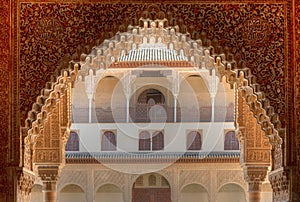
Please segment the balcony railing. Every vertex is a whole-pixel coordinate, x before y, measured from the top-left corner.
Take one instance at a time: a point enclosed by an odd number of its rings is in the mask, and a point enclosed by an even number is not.
[[[166,122],[170,123],[174,122],[174,107],[170,107],[165,104],[150,105],[148,104],[138,104],[134,107],[130,107],[129,110],[130,122],[142,123],[143,122]],[[176,121],[179,122],[210,122],[212,117],[211,116],[212,110],[211,106],[205,106],[199,108],[177,107],[176,112],[177,116]],[[122,107],[113,109],[109,108],[92,108],[92,123],[105,123],[126,122],[126,108]],[[234,106],[229,106],[225,107],[223,106],[215,106],[214,122],[234,122]],[[73,123],[87,123],[89,115],[89,108],[80,108],[72,107],[72,119]]]

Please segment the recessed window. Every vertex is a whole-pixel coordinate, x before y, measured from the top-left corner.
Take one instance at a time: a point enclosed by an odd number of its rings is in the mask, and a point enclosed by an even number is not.
[[[101,149],[103,151],[116,151],[116,137],[114,133],[115,132],[109,131],[105,131],[103,135],[102,134]]]
[[[164,147],[164,136],[162,132],[161,131],[157,131],[153,133],[152,138],[152,149],[153,151],[162,150]]]
[[[147,131],[142,131],[139,135],[139,150],[142,151],[149,151],[151,148],[151,142],[150,133]]]
[[[236,136],[234,131],[230,131],[226,133],[225,136],[224,146],[224,150],[239,150],[239,142]]]
[[[147,131],[141,131],[139,135],[139,151],[154,151],[163,150],[164,148],[164,135],[162,131],[156,131],[151,134]]]
[[[77,133],[73,131],[71,131],[70,134],[69,138],[67,142],[65,150],[68,151],[79,151],[79,137]]]
[[[201,134],[197,131],[192,131],[188,133],[187,138],[187,150],[201,150],[202,145]]]

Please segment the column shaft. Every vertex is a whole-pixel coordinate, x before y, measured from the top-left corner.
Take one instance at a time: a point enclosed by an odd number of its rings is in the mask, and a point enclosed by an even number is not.
[[[87,99],[89,100],[89,107],[88,105],[89,109],[88,113],[90,114],[88,114],[89,120],[88,120],[90,124],[92,121],[92,98]]]
[[[215,120],[215,97],[213,96],[211,96],[211,122],[214,122]]]
[[[249,202],[260,202],[261,200],[261,191],[250,191],[248,192],[249,196]]]
[[[126,96],[126,123],[129,123],[129,96]]]
[[[47,182],[43,182],[43,198],[44,202],[56,202],[56,182],[54,181],[45,181]]]
[[[174,122],[177,122],[177,96],[174,96]]]

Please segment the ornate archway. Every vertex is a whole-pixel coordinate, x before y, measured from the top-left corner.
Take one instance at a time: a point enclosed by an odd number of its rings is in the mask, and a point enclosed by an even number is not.
[[[236,133],[241,141],[242,162],[245,172],[245,177],[249,184],[249,195],[252,201],[258,200],[261,184],[267,174],[270,161],[270,143],[272,147],[272,171],[269,177],[274,189],[274,196],[287,197],[287,181],[282,165],[283,161],[281,133],[285,132],[281,127],[279,119],[269,101],[265,97],[263,92],[259,91],[259,86],[248,68],[237,69],[236,62],[230,57],[226,59],[225,54],[215,52],[215,47],[209,43],[207,47],[202,46],[201,40],[191,40],[188,35],[176,32],[174,27],[164,27],[165,20],[157,20],[141,19],[142,26],[131,27],[128,32],[118,34],[115,38],[105,41],[102,45],[95,47],[90,55],[83,55],[80,62],[70,62],[70,68],[62,73],[55,82],[49,82],[35,103],[26,120],[26,125],[22,130],[22,134],[25,138],[24,145],[24,167],[23,176],[33,176],[32,171],[36,171],[44,183],[45,197],[54,202],[56,195],[55,185],[61,168],[64,164],[64,148],[70,132],[71,120],[71,90],[76,79],[85,79],[90,93],[94,93],[96,82],[103,76],[103,72],[112,68],[134,68],[138,66],[152,65],[165,66],[170,65],[169,58],[174,62],[173,66],[193,68],[197,71],[207,70],[211,75],[219,78],[226,77],[227,82],[236,89],[235,118]],[[138,58],[131,61],[131,51],[136,49],[137,45],[145,47],[155,45],[163,46],[168,50],[172,50],[171,55],[165,58],[151,58],[142,62]],[[254,139],[249,138],[254,129],[257,138],[265,139],[266,144],[249,146],[246,142]],[[126,97],[130,97],[130,92],[126,87],[132,78],[129,74],[122,80]],[[279,191],[278,186],[284,186]],[[244,120],[252,119],[249,123]],[[286,193],[279,193],[281,190]]]

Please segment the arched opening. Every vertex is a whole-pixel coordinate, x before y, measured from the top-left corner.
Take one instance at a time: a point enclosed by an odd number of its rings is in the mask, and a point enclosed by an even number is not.
[[[194,202],[198,201],[205,202],[209,202],[209,196],[208,192],[206,188],[199,184],[190,184],[185,186],[184,186],[182,190],[181,189],[180,197],[180,201],[183,202]]]
[[[163,94],[158,90],[150,88],[144,91],[139,95],[138,99],[138,103],[153,105],[158,104],[164,104],[165,102],[165,98]]]
[[[130,115],[132,122],[172,122],[174,113],[173,106],[173,101],[172,103],[173,96],[171,92],[167,89],[161,86],[153,85],[145,86],[140,89],[136,90],[134,94],[130,97]]]
[[[159,150],[163,150],[164,146],[164,135],[162,131],[155,131],[152,136],[152,150],[155,151]]]
[[[165,202],[171,202],[171,192],[170,185],[166,178],[163,176],[156,173],[148,173],[150,174],[145,174],[138,177],[133,185],[132,192],[132,202],[160,202],[164,201]]]
[[[151,140],[150,133],[147,131],[142,131],[141,133],[140,131],[139,138],[139,151],[150,151],[151,149]]]
[[[181,122],[207,122],[211,121],[211,99],[208,87],[203,78],[199,74],[187,75],[181,82],[180,85],[180,89],[179,93],[178,98],[181,108],[180,107],[181,113]]]
[[[101,143],[101,151],[116,151],[117,149],[116,147],[117,143],[116,136],[114,132],[110,131],[105,131],[103,135],[102,134]]]
[[[123,202],[123,194],[121,190],[118,186],[111,184],[105,184],[98,188],[96,192],[95,202],[104,202],[102,201],[109,202]]]
[[[218,84],[218,89],[215,96],[214,100],[215,104],[215,112],[214,116],[216,122],[224,122],[222,121],[229,122],[233,122],[234,120],[234,110],[235,94],[235,90],[231,88],[229,84],[226,81],[226,77],[222,77],[221,79],[220,77],[220,81]]]
[[[201,150],[202,145],[202,141],[201,134],[197,131],[192,131],[188,133],[187,138],[187,146],[186,144],[187,150]]]
[[[225,136],[224,146],[224,150],[239,150],[239,142],[236,136],[234,131],[230,131],[226,133]]]
[[[70,184],[68,185],[67,185],[60,190],[58,197],[58,201],[67,202],[86,202],[86,196],[85,191],[79,186],[74,184]]]
[[[39,202],[43,201],[42,185],[38,184],[34,184],[31,190],[31,195],[30,202]]]
[[[139,151],[159,151],[164,149],[164,135],[163,131],[155,131],[150,133],[149,131],[141,131],[139,134]]]
[[[86,87],[85,82],[82,82],[78,77],[74,83],[74,89],[72,92],[72,108],[71,106],[72,112],[72,123],[87,123],[89,120],[89,107],[88,109],[89,104],[89,100],[88,96],[86,92]]]
[[[237,184],[230,183],[222,186],[219,190],[217,194],[217,202],[231,202],[233,201],[244,202],[248,201],[246,199],[246,195],[244,190],[241,186]]]
[[[97,83],[96,90],[94,98],[94,104],[96,116],[96,121],[93,122],[103,123],[124,122],[125,120],[126,113],[125,106],[126,106],[125,97],[122,85],[119,79],[113,76],[106,76],[103,78]]]
[[[79,137],[77,133],[73,131],[72,132],[71,130],[70,135],[66,144],[66,149],[64,150],[69,151],[79,151]]]

